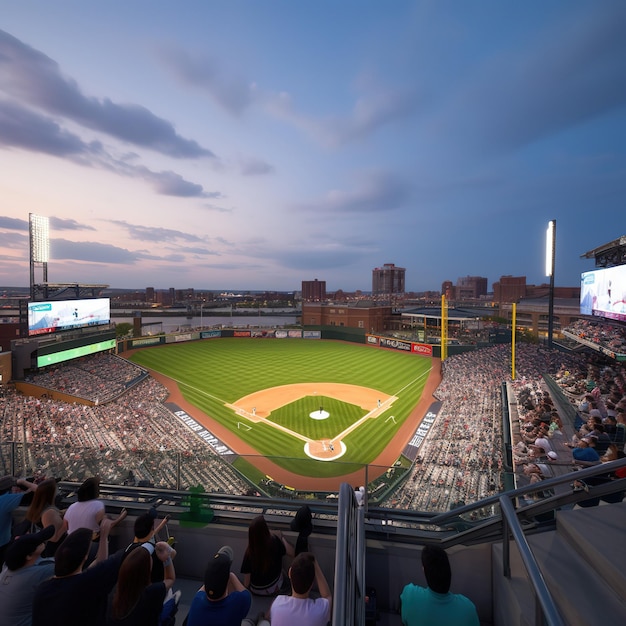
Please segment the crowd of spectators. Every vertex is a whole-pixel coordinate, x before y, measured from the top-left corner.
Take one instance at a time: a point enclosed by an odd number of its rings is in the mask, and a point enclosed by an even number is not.
[[[543,387],[543,374],[556,374],[564,368],[576,369],[586,364],[585,356],[571,355],[530,344],[517,344],[514,380],[510,345],[503,344],[449,357],[444,364],[443,379],[435,394],[442,403],[440,411],[420,449],[420,454],[407,479],[390,497],[387,506],[419,510],[445,510],[493,495],[502,490],[503,450],[502,420],[503,410],[501,385],[508,382],[510,391],[514,396]]]
[[[189,430],[163,403],[168,395],[167,389],[152,377],[145,377],[110,402],[92,406],[24,395],[7,386],[0,397],[0,442],[27,442],[20,464],[25,475],[45,474],[69,481],[82,481],[85,476],[99,474],[104,483],[140,485],[171,489],[200,485],[210,492],[243,493],[249,485],[214,450]],[[92,374],[98,370],[106,384],[107,366],[112,361],[103,354],[89,364]],[[136,378],[137,371],[128,370],[116,379],[121,386]],[[7,459],[0,452],[0,464],[6,473],[10,470]],[[114,371],[124,372],[117,362],[124,360],[113,357]],[[98,391],[101,387],[90,380],[87,385]],[[46,388],[52,389],[52,378],[45,378]],[[56,372],[57,380],[70,380]],[[103,357],[104,365],[92,363]],[[78,380],[71,390],[76,391],[80,384]],[[85,397],[86,387],[81,390]]]
[[[581,339],[592,343],[618,354],[626,354],[626,329],[621,326],[612,325],[605,322],[599,322],[587,319],[579,319],[563,330],[565,330]]]
[[[76,397],[92,401],[97,404],[108,401],[120,395],[130,384],[147,375],[145,370],[131,362],[108,353],[101,353],[94,355],[88,356],[42,370],[29,375],[25,380],[36,385]]]
[[[567,353],[521,342],[517,347],[514,379],[510,345],[504,344],[452,356],[443,363],[443,379],[435,394],[442,404],[406,480],[386,500],[385,506],[418,510],[444,510],[498,493],[503,488],[502,386],[504,382],[517,408],[512,434],[515,471],[521,476],[534,481],[544,477],[542,467],[572,463],[572,452],[564,447],[563,418],[553,405],[542,376],[551,375],[584,419],[591,410],[618,421],[612,428],[623,434],[626,397],[624,370],[622,365],[605,366],[602,355]],[[116,388],[115,399],[92,406],[28,397],[7,388],[0,400],[0,440],[31,443],[23,460],[23,467],[78,482],[89,474],[99,474],[104,482],[151,485],[163,488],[182,488],[200,484],[208,491],[238,494],[247,492],[249,485],[203,441],[198,438],[163,404],[168,390],[150,376],[144,378],[135,365],[111,355],[96,355],[77,364],[68,364],[32,378],[37,384],[92,399],[101,397],[105,385]],[[536,446],[538,438],[549,442],[549,450]],[[559,458],[551,459],[546,453],[555,452]]]
[[[609,361],[600,355],[587,353],[562,364],[556,371],[546,371],[559,386],[563,396],[570,401],[568,415],[561,414],[566,410],[555,404],[542,379],[528,380],[516,386],[517,396],[517,413],[513,431],[513,457],[516,471],[522,484],[526,481],[534,483],[561,473],[615,459],[623,455],[623,448],[626,431],[626,388],[623,365],[616,361]]]

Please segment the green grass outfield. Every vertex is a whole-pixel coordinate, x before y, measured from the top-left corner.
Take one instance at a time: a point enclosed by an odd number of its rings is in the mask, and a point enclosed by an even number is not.
[[[241,439],[278,464],[297,474],[322,477],[346,474],[372,462],[384,449],[419,401],[431,369],[431,359],[410,354],[337,341],[288,339],[221,338],[142,349],[129,356],[132,361],[161,373],[175,380],[186,399],[211,418],[230,429]],[[398,397],[394,404],[377,418],[369,420],[345,437],[346,453],[337,461],[331,462],[312,460],[305,454],[303,441],[266,424],[249,422],[225,406],[249,394],[276,386],[308,382],[352,384],[370,388]],[[364,415],[363,409],[332,399],[324,399],[324,408],[331,414],[328,420],[312,420],[308,414],[320,407],[320,397],[308,397],[272,412],[270,419],[310,438],[331,438]],[[241,427],[246,422],[251,428]]]

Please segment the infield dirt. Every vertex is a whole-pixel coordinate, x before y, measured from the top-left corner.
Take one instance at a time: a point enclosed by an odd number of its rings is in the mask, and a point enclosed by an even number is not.
[[[242,440],[233,432],[212,419],[186,400],[175,382],[171,379],[155,371],[150,371],[151,375],[168,389],[169,393],[168,401],[177,405],[209,430],[233,450],[239,454],[254,458],[249,460],[263,473],[271,476],[275,481],[302,491],[337,491],[342,483],[346,482],[355,486],[362,483],[364,476],[363,472],[357,472],[336,477],[324,478],[294,474],[275,464],[271,460],[259,455],[258,451]],[[430,373],[419,402],[383,452],[370,464],[368,479],[371,480],[382,473],[396,461],[435,399],[433,394],[441,382],[441,364],[439,359],[433,358]],[[285,402],[278,398],[271,402],[279,402],[279,406],[293,401],[287,398]],[[246,404],[246,408],[252,409],[256,404]],[[375,404],[380,399],[376,392]]]

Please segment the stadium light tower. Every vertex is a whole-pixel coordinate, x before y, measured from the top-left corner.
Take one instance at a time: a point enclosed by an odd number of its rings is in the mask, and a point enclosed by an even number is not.
[[[49,259],[49,221],[48,217],[39,216],[31,213],[29,217],[30,262],[30,284],[31,300],[35,300],[35,267],[42,267],[43,275],[42,282],[47,283],[48,279],[47,267]]]
[[[556,220],[551,220],[548,225],[546,236],[546,276],[550,277],[549,299],[548,322],[548,347],[552,349],[553,335],[554,313],[554,280],[555,258],[556,230]]]

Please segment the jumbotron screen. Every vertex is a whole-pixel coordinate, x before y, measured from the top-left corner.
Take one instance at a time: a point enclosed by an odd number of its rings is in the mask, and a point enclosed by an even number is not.
[[[28,335],[33,336],[61,331],[94,326],[110,324],[110,298],[97,298],[95,299],[84,299],[42,302],[32,302],[28,304]]]
[[[621,321],[626,321],[626,265],[584,272],[581,276],[581,288],[580,313],[584,315],[591,315]]]
[[[58,351],[50,354],[38,356],[36,363],[38,368],[42,368],[51,365],[88,355],[107,350],[114,349],[116,345],[115,339],[109,339],[83,346]]]

